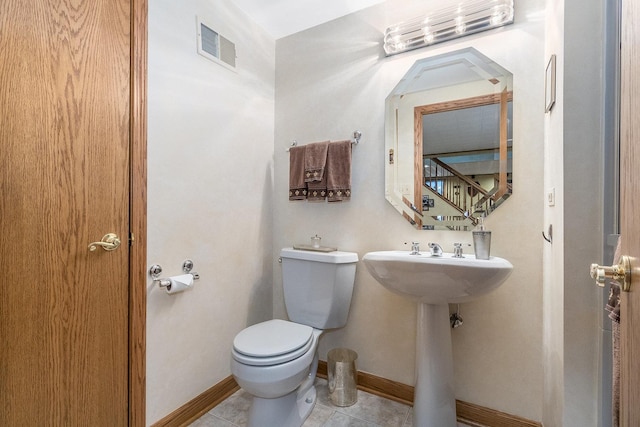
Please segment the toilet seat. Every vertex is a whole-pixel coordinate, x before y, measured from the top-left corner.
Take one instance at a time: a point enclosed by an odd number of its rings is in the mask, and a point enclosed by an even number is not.
[[[238,333],[234,340],[232,354],[234,359],[243,364],[255,366],[270,366],[285,363],[304,355],[311,347],[314,340],[312,327],[278,319],[274,319],[251,326]]]

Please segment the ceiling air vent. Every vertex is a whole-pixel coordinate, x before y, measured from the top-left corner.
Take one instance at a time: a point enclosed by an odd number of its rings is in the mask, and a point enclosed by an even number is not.
[[[236,64],[236,53],[235,44],[215,31],[208,25],[204,23],[198,18],[197,25],[198,53],[204,57],[228,68],[235,70]]]

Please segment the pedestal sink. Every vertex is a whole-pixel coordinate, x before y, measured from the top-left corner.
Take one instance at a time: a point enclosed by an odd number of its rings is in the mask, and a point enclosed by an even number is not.
[[[452,351],[448,304],[453,303],[468,302],[488,293],[502,284],[511,273],[513,266],[505,259],[492,257],[488,260],[476,260],[473,255],[463,255],[463,258],[456,258],[451,254],[446,253],[438,257],[427,254],[412,255],[407,251],[381,251],[364,254],[363,261],[369,272],[378,282],[391,291],[419,302],[417,325],[416,356],[416,379],[414,397],[413,427],[456,427],[456,422]]]

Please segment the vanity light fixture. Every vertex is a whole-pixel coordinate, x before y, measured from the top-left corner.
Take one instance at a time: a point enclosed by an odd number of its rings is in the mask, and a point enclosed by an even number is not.
[[[513,23],[514,17],[514,11],[513,0],[469,0],[460,2],[457,6],[437,11],[387,28],[384,38],[384,50],[388,56],[438,43],[471,34],[499,27]]]

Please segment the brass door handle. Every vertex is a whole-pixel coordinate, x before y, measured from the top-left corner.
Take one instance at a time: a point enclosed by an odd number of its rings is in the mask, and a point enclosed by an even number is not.
[[[631,281],[631,265],[629,256],[622,256],[618,265],[608,266],[601,266],[597,264],[591,264],[590,271],[591,277],[595,280],[597,285],[603,287],[605,283],[605,279],[612,279],[619,282],[622,290],[626,292],[630,291]]]
[[[112,251],[116,249],[120,246],[121,242],[119,238],[115,233],[109,233],[102,237],[102,241],[90,243],[87,248],[91,251],[95,251],[99,245],[101,247],[106,251]]]

